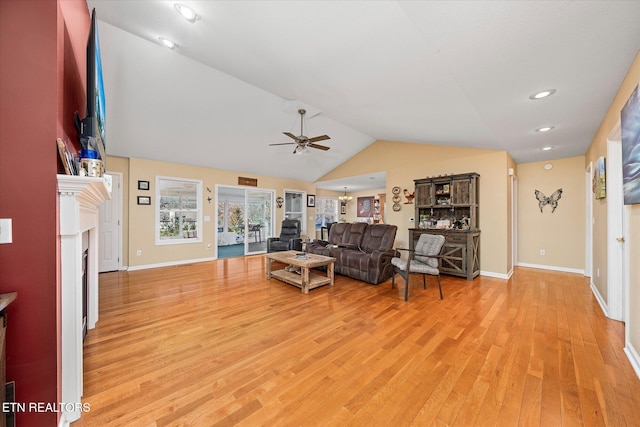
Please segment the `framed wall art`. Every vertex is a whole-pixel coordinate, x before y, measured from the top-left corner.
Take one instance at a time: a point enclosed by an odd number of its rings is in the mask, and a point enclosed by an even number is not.
[[[370,217],[374,215],[374,196],[369,196],[365,197],[357,197],[357,217]]]
[[[605,157],[599,157],[596,162],[593,180],[593,190],[596,199],[601,199],[606,197],[606,162]]]

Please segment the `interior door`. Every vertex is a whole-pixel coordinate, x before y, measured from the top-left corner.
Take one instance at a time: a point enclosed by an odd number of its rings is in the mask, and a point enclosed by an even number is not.
[[[245,203],[245,230],[246,230],[244,242],[245,246],[245,254],[265,253],[267,248],[266,246],[267,238],[272,236],[273,201],[274,195],[273,191],[261,190],[246,190],[245,195],[246,198]]]
[[[122,201],[121,174],[110,174],[112,177],[112,185],[111,200],[107,200],[99,206],[99,243],[98,250],[99,254],[98,265],[99,272],[115,271],[120,269],[121,265],[121,245]]]

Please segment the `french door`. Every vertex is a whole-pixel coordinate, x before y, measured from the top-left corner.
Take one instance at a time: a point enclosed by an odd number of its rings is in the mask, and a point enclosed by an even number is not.
[[[217,249],[217,258],[226,258],[266,252],[266,243],[268,238],[272,236],[274,211],[273,202],[275,195],[274,190],[248,189],[241,187],[216,186],[217,212],[217,229],[216,233]]]
[[[245,190],[245,200],[247,208],[245,218],[245,227],[246,233],[244,241],[245,245],[245,254],[249,254],[262,253],[266,252],[266,244],[267,238],[272,236],[273,201],[274,191],[254,189],[256,190]]]

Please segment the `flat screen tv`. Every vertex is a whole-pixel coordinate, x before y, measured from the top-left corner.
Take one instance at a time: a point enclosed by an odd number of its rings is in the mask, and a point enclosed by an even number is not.
[[[106,106],[103,79],[102,65],[95,9],[92,9],[91,24],[87,44],[86,89],[86,113],[85,118],[81,120],[76,116],[76,120],[79,130],[81,144],[83,149],[98,151],[101,160],[105,163],[106,131]]]

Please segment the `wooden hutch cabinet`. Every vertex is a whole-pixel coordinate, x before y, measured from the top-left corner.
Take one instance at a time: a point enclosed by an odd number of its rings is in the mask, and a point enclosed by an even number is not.
[[[447,258],[440,259],[440,272],[447,274],[464,277],[470,281],[480,273],[480,256],[479,252],[480,244],[478,190],[479,174],[475,173],[460,174],[419,179],[414,180],[415,184],[415,212],[416,228],[409,229],[410,239],[410,248],[414,249],[419,236],[424,233],[439,234],[445,236],[445,243],[442,254]]]

